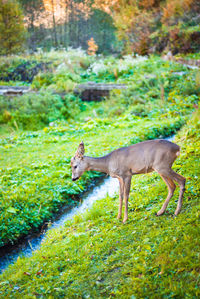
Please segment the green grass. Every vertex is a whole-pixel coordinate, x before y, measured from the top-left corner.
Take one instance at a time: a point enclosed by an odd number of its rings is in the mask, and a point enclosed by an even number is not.
[[[84,190],[90,182],[91,178],[98,174],[90,172],[84,174],[82,178],[77,182],[72,182],[71,177],[70,160],[74,153],[80,141],[84,139],[86,147],[86,153],[93,156],[102,155],[121,146],[130,144],[146,139],[150,139],[161,136],[168,136],[175,132],[183,123],[182,119],[172,119],[159,121],[157,120],[151,121],[143,119],[133,122],[131,126],[129,121],[124,120],[122,128],[119,124],[113,123],[109,126],[82,128],[77,134],[77,129],[66,125],[53,128],[47,128],[42,132],[32,133],[24,133],[18,136],[1,141],[1,155],[0,159],[1,167],[1,184],[2,188],[0,192],[1,206],[0,226],[1,232],[1,245],[15,240],[22,235],[27,233],[31,228],[35,229],[56,212],[62,204],[74,204],[74,197]],[[96,136],[98,136],[98,145],[96,142]]]
[[[191,117],[192,113],[198,106],[200,91],[199,70],[189,70],[184,66],[153,57],[147,59],[126,57],[122,60],[111,57],[95,59],[73,50],[69,53],[53,52],[38,54],[25,59],[51,63],[51,72],[45,71],[34,79],[33,86],[39,90],[34,93],[12,98],[0,97],[0,246],[15,242],[21,237],[39,228],[44,222],[49,220],[63,205],[73,206],[78,195],[85,190],[100,175],[94,172],[85,173],[78,181],[72,182],[71,178],[70,159],[74,154],[80,141],[85,141],[86,155],[101,156],[117,148],[145,140],[169,136],[177,132]],[[50,231],[42,247],[30,258],[19,258],[16,263],[8,268],[0,278],[0,297],[5,298],[144,298],[196,298],[200,296],[199,265],[199,183],[198,185],[200,136],[199,111],[176,137],[176,141],[181,147],[181,156],[176,160],[175,169],[187,178],[187,185],[181,214],[173,219],[173,215],[178,197],[178,187],[164,217],[156,217],[155,213],[159,210],[167,193],[166,186],[157,174],[137,176],[133,178],[129,204],[129,219],[126,225],[116,219],[118,207],[118,195],[112,198],[107,197],[95,203],[91,210],[69,222],[63,228]],[[86,81],[126,83],[129,89],[122,91],[113,91],[109,98],[101,102],[84,103],[70,92],[71,84]],[[12,70],[23,59],[18,56],[0,60],[0,68]],[[54,92],[68,92],[65,96]]]
[[[200,53],[189,53],[185,55],[179,55],[181,54],[176,55],[177,59],[179,57],[182,57],[186,59],[192,59],[196,60],[200,59]]]
[[[2,125],[0,129],[0,183],[1,187],[0,194],[0,246],[17,241],[19,237],[25,235],[31,230],[37,230],[44,221],[48,221],[59,209],[63,205],[75,205],[76,196],[88,188],[92,179],[97,177],[98,173],[88,172],[77,182],[71,182],[71,176],[70,161],[80,141],[84,140],[86,147],[86,155],[101,156],[117,148],[139,142],[143,140],[169,136],[175,133],[184,124],[196,107],[200,93],[199,88],[198,73],[195,69],[189,71],[183,66],[163,61],[157,57],[151,57],[148,59],[136,60],[128,58],[123,61],[111,58],[101,59],[97,61],[99,73],[92,64],[89,70],[85,70],[89,80],[106,80],[111,77],[115,76],[115,82],[126,82],[129,88],[124,91],[114,91],[109,98],[99,103],[94,102],[88,103],[82,102],[76,97],[70,93],[63,97],[54,93],[50,87],[42,88],[39,92],[9,99],[4,97],[0,97],[0,121]],[[73,73],[80,74],[80,58],[75,65]],[[58,55],[53,62],[55,68],[59,65],[63,57]],[[181,77],[175,73],[181,70],[185,70],[185,75]],[[90,58],[84,57],[84,63]]]
[[[198,180],[200,173],[199,167],[200,127],[200,115],[199,110],[178,135],[175,140],[181,147],[181,155],[176,161],[174,169],[186,177],[187,181],[182,210],[178,217],[173,217],[177,202],[175,201],[178,197],[178,187],[166,213],[160,217],[156,217],[155,213],[159,210],[167,193],[166,186],[157,174],[150,174],[133,177],[129,203],[129,220],[124,226],[121,221],[116,219],[118,206],[118,195],[112,198],[108,197],[95,203],[90,211],[81,216],[76,216],[74,220],[67,222],[64,227],[49,232],[46,240],[39,251],[35,252],[32,258],[19,258],[15,264],[9,267],[1,277],[0,284],[0,295],[4,298],[116,298],[198,298],[200,294],[199,229],[200,205],[199,201],[200,191]]]

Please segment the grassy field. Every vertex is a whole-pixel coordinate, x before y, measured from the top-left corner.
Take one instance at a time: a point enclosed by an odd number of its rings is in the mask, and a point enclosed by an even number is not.
[[[200,127],[200,111],[198,111],[179,133],[175,140],[181,147],[181,156],[177,159],[174,169],[187,178],[186,190],[184,198],[182,212],[175,218],[173,217],[178,195],[178,189],[171,201],[166,214],[156,218],[155,213],[159,210],[166,195],[166,186],[158,175],[152,174],[137,176],[133,177],[129,205],[129,220],[124,226],[121,221],[117,220],[118,196],[111,198],[107,197],[95,203],[90,211],[81,216],[76,216],[74,220],[67,222],[63,228],[51,231],[39,251],[35,252],[32,258],[18,258],[17,262],[6,270],[0,279],[0,297],[5,298],[117,298],[198,298],[200,294],[199,229],[200,205],[199,201],[200,191],[198,180],[200,173],[199,167]]]
[[[184,66],[174,63],[162,61],[159,57],[146,58],[142,57],[133,58],[128,56],[123,59],[104,58],[100,57],[96,61],[82,53],[74,54],[49,53],[39,57],[34,57],[35,61],[51,62],[51,69],[46,69],[35,77],[32,83],[35,92],[20,97],[10,98],[0,97],[0,135],[0,182],[1,186],[0,195],[0,246],[14,242],[31,230],[35,230],[56,213],[62,205],[73,205],[78,194],[86,189],[91,182],[98,174],[89,172],[76,182],[71,182],[70,160],[81,140],[86,143],[86,155],[101,156],[118,147],[132,144],[143,140],[169,136],[177,131],[186,121],[197,106],[200,89],[199,74],[197,70],[189,70]],[[72,85],[86,81],[127,83],[128,89],[122,92],[114,91],[109,98],[99,103],[84,103],[70,91]],[[12,71],[20,59],[15,57],[7,61]],[[69,60],[73,62],[69,72]],[[71,80],[67,82],[67,77],[70,73]],[[6,68],[2,61],[0,67]],[[58,92],[67,92],[64,96]],[[179,72],[185,72],[181,76]]]

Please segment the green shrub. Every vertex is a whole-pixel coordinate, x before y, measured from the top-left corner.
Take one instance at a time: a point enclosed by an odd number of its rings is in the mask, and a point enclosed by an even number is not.
[[[80,80],[79,76],[68,71],[69,72],[57,73],[43,73],[39,74],[36,76],[35,77],[32,84],[32,87],[36,89],[44,88],[48,87],[56,91],[62,92],[63,91],[73,91],[75,86]]]
[[[54,94],[50,91],[46,91],[44,90],[38,93],[32,93],[26,94],[20,97],[8,98],[0,97],[0,123],[7,123],[13,126],[15,121],[20,128],[25,129],[29,129],[35,130],[40,129],[55,120],[73,118],[75,114],[80,110],[79,100],[76,96],[72,94],[68,94],[63,97],[57,94]]]

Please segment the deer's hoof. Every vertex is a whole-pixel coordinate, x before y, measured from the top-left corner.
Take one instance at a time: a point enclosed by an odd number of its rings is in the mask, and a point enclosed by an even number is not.
[[[180,212],[179,208],[178,210],[175,211],[174,216],[177,216]]]
[[[121,215],[118,215],[117,218],[118,220],[121,219]]]
[[[123,224],[125,224],[128,218],[124,218],[123,220]]]
[[[157,212],[156,216],[160,216],[163,215],[165,211],[161,210]]]

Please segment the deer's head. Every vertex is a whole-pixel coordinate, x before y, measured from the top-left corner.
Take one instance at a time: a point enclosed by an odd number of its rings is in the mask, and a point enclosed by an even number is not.
[[[80,178],[80,177],[87,169],[87,164],[85,160],[84,159],[84,152],[85,152],[84,148],[84,144],[82,141],[79,145],[74,157],[71,160],[72,176],[72,180],[74,181]]]

